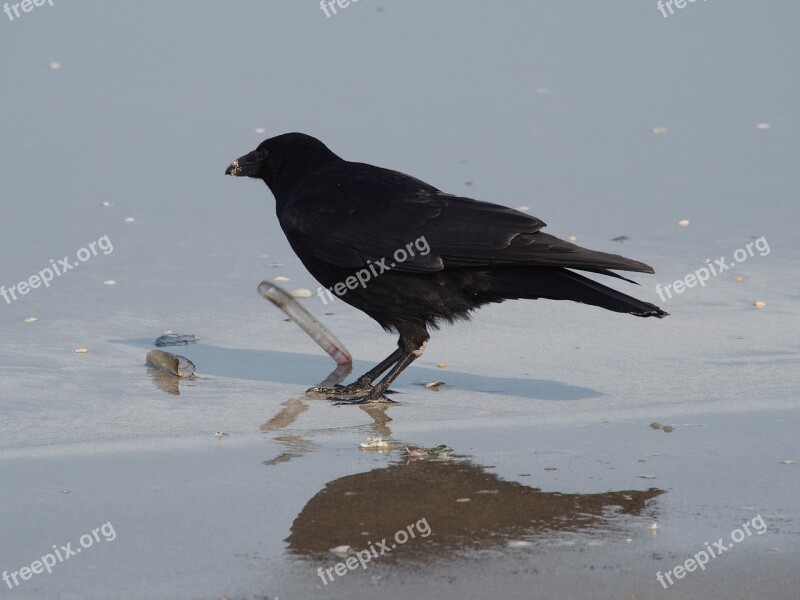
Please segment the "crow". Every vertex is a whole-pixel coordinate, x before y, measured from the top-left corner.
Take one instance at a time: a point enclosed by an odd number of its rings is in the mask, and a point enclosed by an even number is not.
[[[340,158],[318,139],[302,133],[288,133],[265,140],[255,150],[230,163],[225,175],[263,179],[275,198],[277,218],[291,246],[311,275],[343,300],[373,318],[387,331],[399,334],[398,349],[350,385],[309,389],[308,394],[323,394],[340,403],[385,402],[387,389],[399,374],[424,352],[431,330],[443,323],[469,319],[471,312],[488,303],[498,303],[508,299],[537,299],[568,300],[642,317],[663,317],[668,314],[656,306],[622,293],[575,272],[580,271],[610,276],[636,283],[610,270],[655,273],[649,265],[617,255],[586,249],[540,231],[546,223],[526,213],[492,203],[445,193],[433,186],[404,173]],[[387,370],[387,374],[378,384],[373,383]]]

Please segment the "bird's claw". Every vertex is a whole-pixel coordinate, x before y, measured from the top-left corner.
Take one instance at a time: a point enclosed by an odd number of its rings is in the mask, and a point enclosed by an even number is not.
[[[345,386],[338,384],[334,385],[332,388],[319,386],[313,386],[306,391],[306,395],[316,396],[321,395],[337,397],[361,397],[371,393],[373,389],[371,385],[365,384],[362,382],[357,381],[349,385]]]
[[[369,393],[363,396],[347,397],[328,397],[327,399],[337,405],[371,404],[386,403],[397,403],[393,400],[392,400],[383,394],[377,394]]]

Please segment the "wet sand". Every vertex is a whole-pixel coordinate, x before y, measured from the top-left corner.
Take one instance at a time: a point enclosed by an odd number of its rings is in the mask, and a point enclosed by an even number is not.
[[[798,7],[790,3],[694,3],[665,19],[652,3],[395,3],[370,0],[327,16],[312,2],[219,5],[210,2],[45,4],[0,25],[5,114],[0,160],[6,218],[0,220],[0,282],[6,289],[106,235],[114,246],[11,302],[0,301],[0,573],[17,573],[65,545],[82,551],[10,587],[0,578],[0,597],[63,599],[552,598],[797,599],[800,582],[798,411],[800,308],[797,182]],[[652,264],[658,273],[618,287],[672,313],[660,322],[562,302],[510,302],[481,310],[472,322],[435,332],[425,354],[398,379],[390,406],[339,406],[303,395],[310,385],[363,373],[394,348],[395,338],[342,302],[323,304],[316,295],[300,301],[344,342],[356,360],[348,374],[255,291],[260,280],[281,278],[285,289],[318,288],[289,247],[275,219],[273,202],[262,184],[225,179],[225,166],[266,137],[293,129],[315,134],[344,156],[406,171],[450,192],[529,209],[556,235]],[[183,381],[144,365],[155,339],[167,330],[199,337],[196,344],[165,348],[193,361],[197,378]],[[770,249],[668,299],[656,290],[762,237]],[[453,447],[451,457],[409,461],[405,449],[441,445]],[[677,572],[717,542],[731,547],[692,572]],[[392,443],[388,452],[362,450],[359,445],[375,435]]]

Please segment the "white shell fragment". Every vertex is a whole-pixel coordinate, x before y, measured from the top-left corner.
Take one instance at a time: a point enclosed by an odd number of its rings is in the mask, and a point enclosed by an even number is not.
[[[364,449],[381,448],[386,448],[390,447],[390,443],[384,440],[380,437],[370,437],[364,442],[360,443],[360,447]]]
[[[292,291],[291,296],[295,298],[309,298],[312,296],[312,292],[306,288],[301,288]]]
[[[687,219],[682,219],[677,222],[677,225],[681,227],[687,227],[690,225],[690,221]]]
[[[330,549],[330,552],[338,557],[342,558],[346,557],[351,553],[352,547],[348,545],[341,545]]]

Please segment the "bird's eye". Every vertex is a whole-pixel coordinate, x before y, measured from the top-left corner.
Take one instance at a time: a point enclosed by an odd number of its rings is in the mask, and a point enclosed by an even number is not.
[[[259,161],[263,160],[267,157],[268,153],[269,152],[265,149],[259,148],[256,152],[256,157]]]

